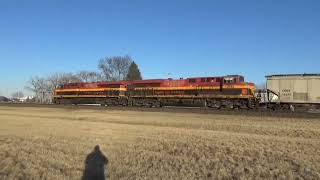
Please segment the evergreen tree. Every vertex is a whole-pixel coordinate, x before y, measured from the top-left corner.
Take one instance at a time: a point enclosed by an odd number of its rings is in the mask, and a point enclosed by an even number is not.
[[[126,77],[126,80],[130,81],[137,80],[142,80],[141,74],[139,69],[136,63],[133,61],[130,66],[129,69],[128,73]]]

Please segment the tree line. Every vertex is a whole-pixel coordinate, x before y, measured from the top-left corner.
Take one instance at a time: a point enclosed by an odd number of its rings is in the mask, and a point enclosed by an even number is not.
[[[34,101],[37,103],[49,103],[51,102],[54,90],[56,88],[60,85],[68,83],[94,82],[107,81],[115,81],[128,80],[126,81],[141,80],[142,78],[141,73],[137,65],[130,56],[115,56],[103,58],[99,61],[98,66],[98,71],[88,71],[84,70],[77,73],[54,73],[44,77],[38,76],[31,77],[27,84],[26,88],[34,93]]]

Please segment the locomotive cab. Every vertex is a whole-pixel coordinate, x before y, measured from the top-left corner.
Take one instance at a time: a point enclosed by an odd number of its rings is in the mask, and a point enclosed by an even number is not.
[[[224,84],[230,84],[243,83],[244,81],[244,77],[240,75],[227,75],[229,76],[225,76],[224,79]]]
[[[254,84],[253,83],[249,83],[244,81],[244,77],[240,75],[228,75],[223,77],[223,85],[229,88],[238,89],[240,94],[243,96],[250,96],[254,94],[255,88]]]

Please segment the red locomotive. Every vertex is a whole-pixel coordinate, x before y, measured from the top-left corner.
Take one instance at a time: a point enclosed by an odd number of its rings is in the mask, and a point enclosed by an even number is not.
[[[226,107],[235,108],[251,108],[256,106],[256,99],[254,96],[255,85],[244,81],[244,77],[239,75],[228,75],[230,76],[212,77],[202,77],[182,79],[164,79],[129,81],[85,83],[73,83],[63,85],[55,90],[54,99],[54,103],[61,104],[86,104],[91,103],[105,105],[145,106],[158,107],[168,104],[174,104],[202,106],[216,108]]]

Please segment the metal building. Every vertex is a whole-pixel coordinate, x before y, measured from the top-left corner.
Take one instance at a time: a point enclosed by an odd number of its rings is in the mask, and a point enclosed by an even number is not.
[[[269,101],[272,102],[292,104],[298,104],[302,103],[307,104],[320,104],[320,74],[281,74],[277,75],[270,75],[266,76],[267,81],[266,84],[269,95]]]

